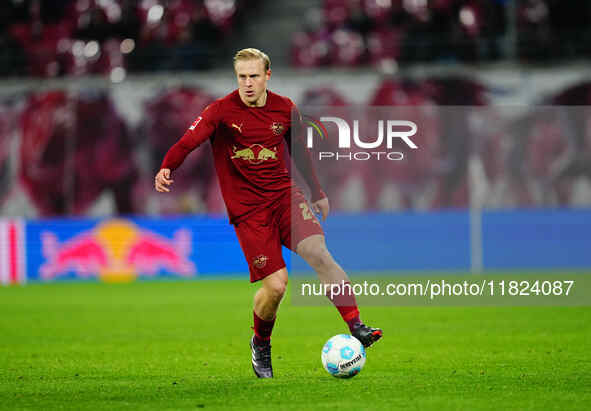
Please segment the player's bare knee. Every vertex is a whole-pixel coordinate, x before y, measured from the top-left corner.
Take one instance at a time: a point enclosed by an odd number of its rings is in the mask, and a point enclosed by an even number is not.
[[[287,277],[281,276],[270,278],[265,280],[264,287],[268,296],[274,300],[278,301],[282,298],[286,291],[287,285]]]
[[[303,249],[302,257],[316,270],[325,270],[330,268],[333,263],[333,259],[327,249],[323,246],[319,246],[317,247],[307,247]]]
[[[280,281],[276,281],[271,284],[267,287],[267,291],[269,292],[270,296],[272,299],[277,301],[281,300],[286,291],[287,285],[285,282]]]

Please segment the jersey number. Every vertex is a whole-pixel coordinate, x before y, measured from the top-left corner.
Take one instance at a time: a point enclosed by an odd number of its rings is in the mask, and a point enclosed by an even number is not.
[[[319,224],[318,221],[313,214],[310,209],[307,203],[304,202],[299,204],[299,208],[300,207],[302,211],[302,215],[304,220],[308,220],[313,219],[313,223]]]
[[[308,220],[314,218],[314,217],[307,203],[300,203],[299,206],[302,210],[302,215],[304,220]]]

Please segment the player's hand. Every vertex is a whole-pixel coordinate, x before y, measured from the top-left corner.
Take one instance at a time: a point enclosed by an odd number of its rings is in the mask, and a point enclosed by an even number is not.
[[[168,187],[175,181],[171,179],[171,170],[167,168],[164,168],[159,171],[155,177],[155,189],[159,192],[169,192],[170,190]]]
[[[322,221],[325,221],[329,213],[330,208],[328,198],[325,197],[315,202],[311,205],[314,212],[319,213],[322,215]]]

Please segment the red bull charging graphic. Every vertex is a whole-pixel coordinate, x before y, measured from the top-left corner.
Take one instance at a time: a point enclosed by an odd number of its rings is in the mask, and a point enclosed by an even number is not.
[[[40,251],[41,262],[37,272],[39,280],[51,280],[62,277],[80,277],[85,278],[94,277],[107,282],[131,282],[139,276],[152,276],[163,274],[186,277],[196,276],[198,266],[189,258],[193,251],[193,244],[191,231],[185,228],[179,228],[172,232],[172,236],[167,236],[141,226],[130,220],[124,219],[111,219],[98,222],[92,227],[78,231],[69,227],[75,234],[62,241],[58,236],[64,232],[59,226],[46,228],[39,227]]]

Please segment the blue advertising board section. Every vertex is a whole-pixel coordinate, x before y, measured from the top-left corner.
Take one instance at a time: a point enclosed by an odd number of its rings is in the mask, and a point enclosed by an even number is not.
[[[345,215],[332,215],[323,224],[326,234],[327,246],[340,265],[347,271],[420,270],[454,270],[465,271],[470,269],[470,260],[469,215],[463,211],[452,211],[433,213],[380,213]],[[300,257],[292,258],[292,268],[299,271],[309,269]]]
[[[485,212],[482,220],[483,236],[483,260],[485,269],[558,269],[567,268],[578,269],[591,267],[591,210],[561,209],[563,210],[525,210]]]
[[[125,281],[139,277],[170,276],[187,277],[242,273],[248,279],[248,268],[233,228],[225,218],[194,217],[190,218],[153,218],[40,220],[26,222],[25,229],[27,279],[47,280],[81,278],[98,278],[108,281]],[[323,225],[327,235],[327,244],[335,259],[348,271],[421,270],[443,270],[470,271],[470,222],[467,210],[431,213],[407,213],[333,214]],[[522,211],[484,212],[482,216],[482,245],[484,269],[578,269],[591,267],[591,210],[534,210]],[[301,259],[284,249],[284,256],[290,270],[310,270]]]
[[[325,224],[329,249],[345,270],[379,271],[384,270],[448,270],[469,271],[471,264],[470,224],[468,211],[452,212],[376,214],[331,217]],[[482,249],[484,270],[541,269],[591,269],[591,210],[562,209],[558,210],[532,210],[486,211],[482,212]],[[305,265],[300,258],[294,258],[292,267],[305,270]]]

